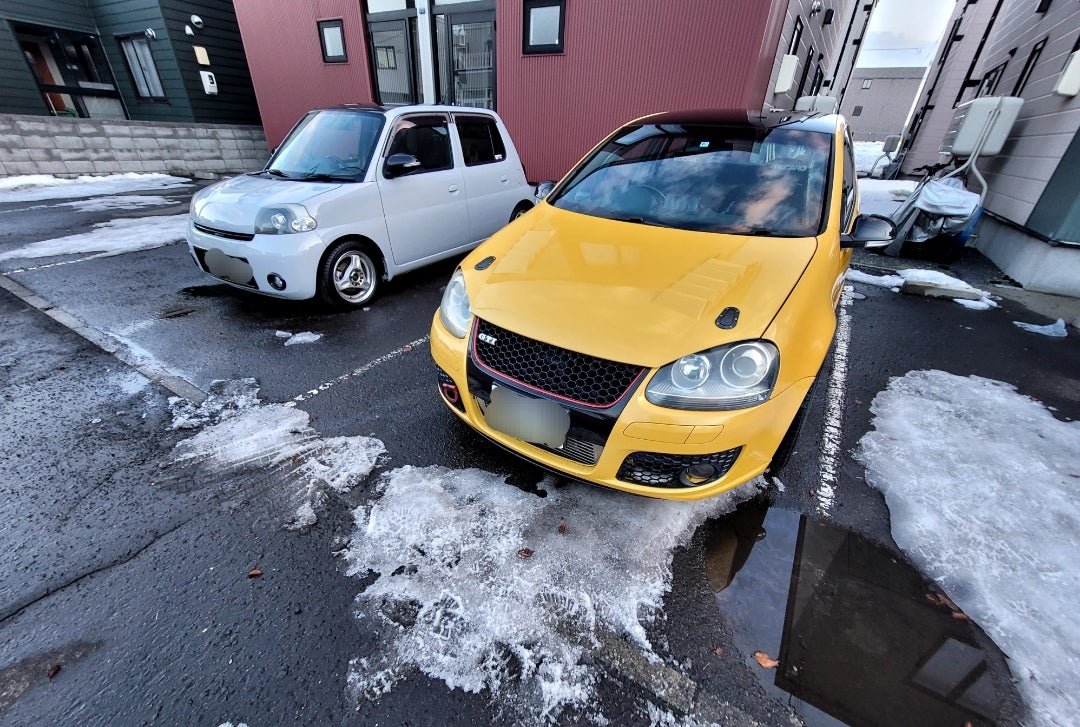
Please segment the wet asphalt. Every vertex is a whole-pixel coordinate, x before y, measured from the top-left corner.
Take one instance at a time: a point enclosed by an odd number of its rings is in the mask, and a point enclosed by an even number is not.
[[[351,696],[344,682],[350,660],[374,649],[373,637],[353,615],[353,600],[365,583],[345,575],[338,553],[352,530],[351,510],[371,498],[378,472],[350,493],[334,496],[316,526],[302,533],[282,530],[289,494],[273,475],[173,478],[162,466],[182,434],[169,430],[168,390],[140,383],[127,365],[4,290],[0,294],[0,514],[6,547],[0,549],[0,724],[373,724],[404,725],[504,723],[514,720],[486,695],[467,694],[416,674],[374,703]],[[857,284],[851,328],[836,495],[827,508],[820,496],[820,464],[827,386],[819,386],[782,483],[731,517],[708,523],[675,555],[673,588],[649,636],[695,683],[697,715],[726,715],[726,723],[1017,724],[1023,710],[1002,654],[977,627],[926,601],[932,589],[898,552],[890,536],[888,508],[849,454],[871,423],[870,403],[891,377],[927,367],[1007,381],[1069,419],[1080,418],[1080,345],[1019,331],[1011,320],[1046,321],[1008,300],[989,313]],[[106,333],[205,391],[214,379],[257,378],[266,402],[298,401],[322,436],[374,435],[389,448],[388,468],[407,464],[473,467],[506,474],[510,486],[532,487],[541,473],[471,433],[445,410],[434,389],[434,371],[423,339],[454,260],[396,279],[367,310],[336,314],[312,305],[256,297],[215,282],[195,268],[181,243],[146,251],[39,268],[74,257],[0,261],[12,279],[95,330]],[[42,202],[0,206],[0,253],[36,240],[58,237],[128,213],[80,213]],[[961,704],[900,686],[942,643],[963,642],[978,655],[962,687],[978,697]],[[645,703],[665,704],[650,687],[613,668],[597,692],[601,707],[614,724],[649,724]],[[318,344],[283,347],[277,331],[322,333]],[[782,657],[779,670],[761,670],[748,657],[757,648]],[[182,214],[189,191],[169,191],[176,205],[133,214]],[[367,365],[403,345],[401,353],[385,364]],[[857,260],[887,266],[881,257],[860,255]],[[821,375],[826,385],[835,359],[831,355]]]

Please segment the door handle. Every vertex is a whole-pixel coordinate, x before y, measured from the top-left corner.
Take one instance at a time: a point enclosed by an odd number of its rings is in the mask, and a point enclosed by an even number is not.
[[[450,185],[448,188],[448,192],[451,193],[456,193],[460,190],[459,189],[458,185]]]
[[[501,182],[503,183],[507,183],[508,181],[508,176],[505,175],[501,177]]]

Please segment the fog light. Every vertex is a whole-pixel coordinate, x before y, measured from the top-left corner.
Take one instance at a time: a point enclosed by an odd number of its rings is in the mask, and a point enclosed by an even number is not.
[[[685,468],[680,472],[679,479],[681,484],[688,487],[699,486],[707,483],[717,478],[717,470],[713,465],[705,463],[706,464],[696,464]]]
[[[272,273],[267,276],[267,281],[276,291],[281,291],[286,289],[286,281],[279,275],[275,273]]]

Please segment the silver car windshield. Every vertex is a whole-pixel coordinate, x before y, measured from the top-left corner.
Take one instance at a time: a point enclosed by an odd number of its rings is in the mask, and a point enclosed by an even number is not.
[[[804,237],[818,234],[823,222],[833,136],[827,133],[780,127],[667,125],[628,126],[591,156],[549,199],[555,207],[600,217],[673,228],[755,236]]]
[[[353,181],[363,177],[366,172],[385,121],[384,115],[377,111],[345,109],[335,109],[314,112],[306,116],[294,129],[273,156],[264,171],[275,176],[301,180],[321,179],[331,181]]]

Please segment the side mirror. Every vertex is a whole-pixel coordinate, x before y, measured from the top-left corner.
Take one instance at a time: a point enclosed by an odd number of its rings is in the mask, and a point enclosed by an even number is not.
[[[840,238],[840,248],[873,248],[884,247],[891,243],[896,235],[896,228],[894,222],[889,218],[879,215],[860,215],[855,221],[854,227],[851,233],[841,233]]]
[[[392,178],[402,176],[421,168],[421,162],[414,156],[402,153],[397,153],[388,157],[384,165],[384,173],[387,178]]]
[[[551,181],[544,181],[537,185],[535,192],[535,196],[538,200],[542,200],[549,196],[555,185],[555,182]]]

